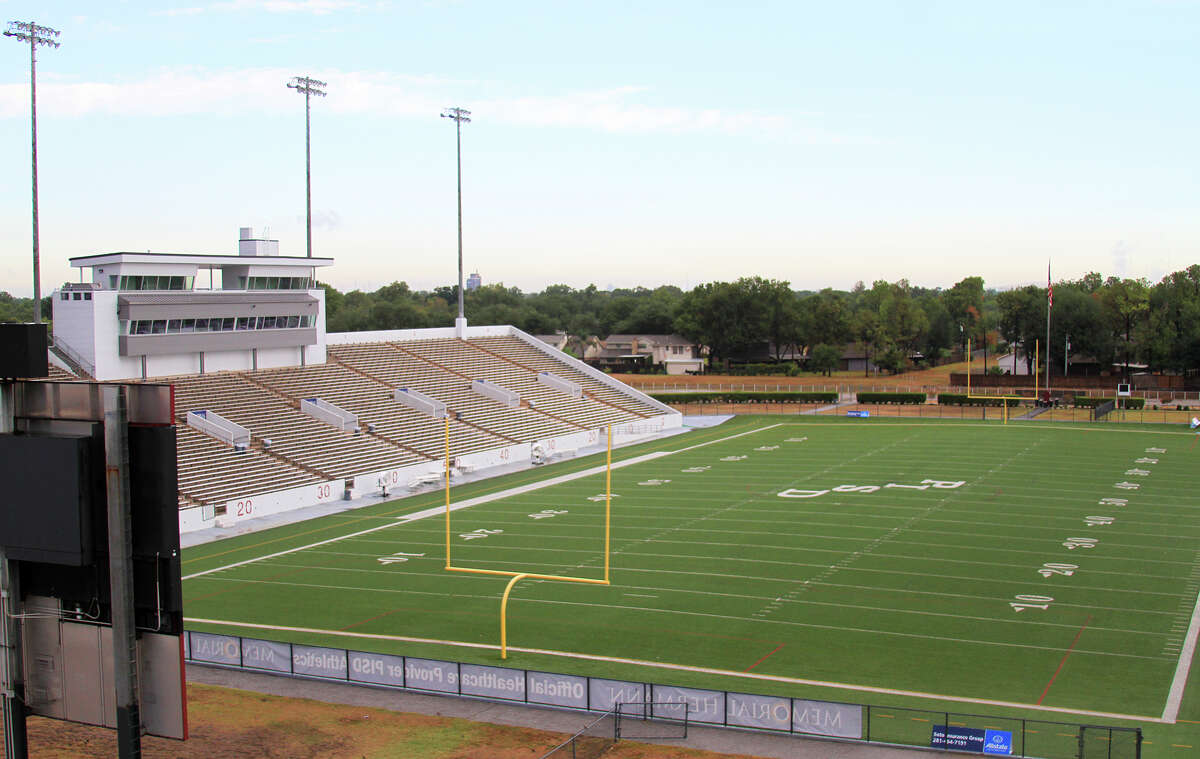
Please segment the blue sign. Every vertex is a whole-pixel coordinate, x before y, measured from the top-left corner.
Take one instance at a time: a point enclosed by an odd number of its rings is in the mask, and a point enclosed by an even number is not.
[[[846,412],[846,417],[854,417],[865,418],[870,416],[869,410],[851,410]]]
[[[936,725],[932,727],[931,747],[968,752],[1003,755],[1012,755],[1012,733],[1007,731],[950,726]]]
[[[983,750],[984,754],[1012,755],[1012,732],[1006,731],[987,729],[985,735],[985,740]]]
[[[970,752],[983,753],[986,730],[954,726],[935,725],[932,728],[931,747]]]

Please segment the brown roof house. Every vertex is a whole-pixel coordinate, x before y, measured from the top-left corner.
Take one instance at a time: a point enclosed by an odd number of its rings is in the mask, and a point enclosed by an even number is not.
[[[699,354],[698,346],[679,335],[646,335],[614,334],[601,341],[598,345],[588,346],[584,359],[588,363],[598,368],[624,372],[650,372],[661,366],[670,374],[696,373],[703,370],[704,360]]]

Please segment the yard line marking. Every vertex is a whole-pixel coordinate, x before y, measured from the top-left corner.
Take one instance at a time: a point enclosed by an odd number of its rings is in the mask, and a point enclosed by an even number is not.
[[[1156,717],[1066,708],[1007,701],[949,695],[781,676],[666,663],[644,660],[543,649],[509,646],[510,651],[584,660],[631,665],[661,669],[818,687],[823,687],[887,695],[960,702],[980,705],[1017,708],[1111,719],[1142,721],[1162,723],[1163,719]],[[185,621],[210,625],[329,635],[340,637],[432,644],[483,650],[498,651],[499,645],[380,634],[357,633],[331,630],[194,618],[185,618]]]
[[[901,631],[763,618],[764,623],[796,628],[806,628],[873,635],[936,641],[982,646],[1045,651],[1057,651],[1062,649],[1055,647],[1024,643],[964,638]],[[665,614],[742,622],[749,621],[750,617],[737,615],[619,604],[531,598],[522,598],[519,603],[528,604],[580,606],[591,608],[613,609],[624,612],[643,612],[649,614]],[[391,593],[402,593],[444,597],[444,592],[374,588],[306,583],[269,582],[256,580],[216,577],[217,581],[285,585],[293,587],[343,591],[369,591],[376,594]],[[1080,650],[1079,654],[1126,659],[1169,660],[1169,657],[1136,654],[1114,651]],[[495,595],[458,594],[459,597],[495,601]]]
[[[1193,610],[1184,645],[1179,657],[1162,717],[1162,721],[1171,724],[1176,722],[1197,644],[1197,640],[1200,635],[1200,596],[1198,596]]]
[[[991,617],[878,606],[867,606],[837,602],[800,600],[743,593],[732,593],[684,588],[665,587],[661,584],[650,586],[624,585],[633,590],[655,589],[667,593],[702,595],[760,601],[771,601],[770,606],[786,603],[849,609],[862,609],[887,613],[908,614],[1029,626],[1074,628],[1073,624],[1042,621],[1017,620],[1005,615]],[[924,595],[931,595],[989,601],[1005,600],[1000,597],[954,594],[899,588],[886,588],[838,583],[816,582],[827,587]],[[734,577],[751,580],[792,583],[792,579],[728,575],[648,568],[623,567],[622,571],[627,573],[640,572],[655,574],[680,574],[705,577]],[[372,574],[390,573],[389,569],[325,566],[310,564],[274,564],[274,566],[334,572],[348,572]],[[1167,634],[1159,631],[1103,627],[1091,629],[1124,634],[1161,637]],[[405,570],[407,576],[430,578],[443,576],[440,571]],[[563,564],[551,562],[527,562],[530,567],[549,567],[558,570]],[[1130,613],[1139,611],[1125,607],[1098,607],[1093,605],[1081,608],[1115,610]],[[223,580],[237,582],[260,582],[252,579],[218,578]],[[476,559],[474,564],[507,563]],[[1172,614],[1166,611],[1146,611],[1155,614]],[[435,556],[426,561],[439,561]],[[816,581],[805,580],[804,585]],[[625,596],[637,596],[626,592]],[[539,549],[552,551],[561,549]],[[660,596],[639,596],[655,598]]]
[[[630,593],[625,593],[624,596],[632,597],[649,598],[657,598],[657,595],[638,594]]]
[[[1087,627],[1093,616],[1088,615],[1083,624],[1079,629],[1069,647],[1061,659],[1058,666],[1038,700],[1036,704],[1041,705],[1064,666],[1068,658],[1074,649],[1084,631]]]

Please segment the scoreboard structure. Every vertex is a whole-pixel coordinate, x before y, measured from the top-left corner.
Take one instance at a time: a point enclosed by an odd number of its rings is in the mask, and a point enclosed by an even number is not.
[[[173,392],[170,385],[31,381],[28,377],[46,376],[45,350],[33,366],[0,368],[0,491],[0,687],[3,697],[6,755],[14,759],[27,757],[24,716],[30,714],[116,728],[121,759],[140,756],[140,736],[145,733],[179,739],[187,737]],[[0,328],[0,356],[12,330]],[[0,325],[42,329],[45,325]]]

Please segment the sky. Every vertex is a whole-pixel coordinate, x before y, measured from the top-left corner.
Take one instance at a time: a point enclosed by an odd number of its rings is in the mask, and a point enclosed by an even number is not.
[[[235,254],[239,226],[279,239],[283,255],[305,255],[304,98],[284,85],[302,74],[327,82],[328,96],[311,101],[313,254],[336,259],[320,276],[340,289],[372,290],[396,280],[425,290],[457,279],[456,125],[438,114],[452,105],[473,112],[462,130],[463,257],[466,270],[530,293],[556,283],[618,287],[698,284],[755,275],[789,281],[794,289],[848,288],[877,278],[938,288],[977,274],[992,288],[1044,282],[1048,260],[1056,282],[1088,273],[1157,279],[1200,260],[1198,101],[1200,1],[1086,2],[621,2],[493,0],[244,0],[120,1],[0,0],[0,20],[32,21],[61,30],[60,49],[38,48],[38,154],[43,294],[80,276],[67,259],[107,251]],[[0,224],[0,290],[31,295],[29,46],[7,38],[0,45]]]

